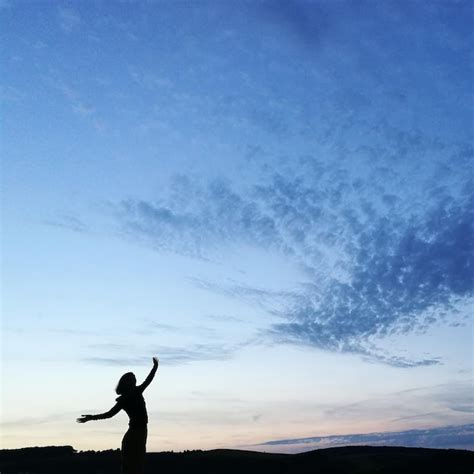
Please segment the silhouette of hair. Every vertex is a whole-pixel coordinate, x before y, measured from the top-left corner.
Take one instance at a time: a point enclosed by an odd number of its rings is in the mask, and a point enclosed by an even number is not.
[[[117,385],[115,390],[118,395],[122,395],[122,394],[126,393],[136,386],[136,378],[133,372],[127,372],[121,377]]]

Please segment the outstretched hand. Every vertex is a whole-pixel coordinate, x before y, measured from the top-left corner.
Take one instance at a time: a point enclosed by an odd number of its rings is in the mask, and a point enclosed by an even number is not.
[[[158,366],[159,364],[159,359],[157,357],[153,357],[153,362],[154,366]]]
[[[93,420],[92,415],[81,415],[81,417],[77,418],[76,422],[77,421],[79,423],[83,423]]]

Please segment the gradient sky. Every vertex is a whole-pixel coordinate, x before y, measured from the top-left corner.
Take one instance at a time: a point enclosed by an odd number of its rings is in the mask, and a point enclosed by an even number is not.
[[[383,442],[446,447],[474,447],[472,324],[473,285],[472,4],[466,1],[352,1],[186,2],[116,1],[60,2],[0,0],[3,187],[2,266],[2,385],[1,444],[5,448],[39,445],[72,445],[77,449],[118,448],[127,423],[124,412],[110,420],[79,425],[73,420],[81,414],[107,411],[114,403],[114,387],[121,374],[131,370],[144,379],[156,354],[162,364],[146,395],[151,424],[148,451],[228,447],[291,452],[323,445]]]

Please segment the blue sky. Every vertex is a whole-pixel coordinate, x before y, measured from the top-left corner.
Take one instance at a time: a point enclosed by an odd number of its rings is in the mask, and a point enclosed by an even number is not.
[[[387,433],[387,443],[472,447],[472,290],[473,286],[472,101],[472,5],[462,1],[424,2],[133,2],[0,2],[2,32],[1,73],[3,182],[2,447],[70,443],[80,450],[118,447],[126,422],[122,414],[108,422],[79,426],[72,422],[79,413],[106,411],[113,402],[116,379],[130,369],[143,378],[155,353],[161,360],[159,376],[147,395],[151,424],[149,450],[253,446],[257,449],[288,451],[322,445],[357,443],[359,434]]]

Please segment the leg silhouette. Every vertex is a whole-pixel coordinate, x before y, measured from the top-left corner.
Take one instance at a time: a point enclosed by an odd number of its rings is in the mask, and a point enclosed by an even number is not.
[[[122,443],[122,474],[142,474],[146,450],[147,430],[146,428],[129,428],[124,437]]]

